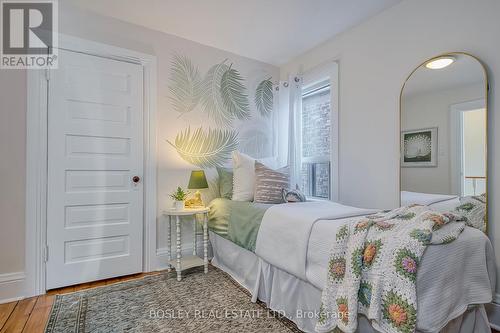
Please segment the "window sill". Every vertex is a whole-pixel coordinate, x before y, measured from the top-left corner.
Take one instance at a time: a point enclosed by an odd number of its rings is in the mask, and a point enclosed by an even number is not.
[[[313,197],[307,197],[306,195],[306,201],[316,202],[317,201],[331,201],[331,200],[327,198]]]

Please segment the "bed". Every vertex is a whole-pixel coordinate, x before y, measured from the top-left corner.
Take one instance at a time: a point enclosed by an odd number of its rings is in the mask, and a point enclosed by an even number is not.
[[[277,221],[269,230],[269,223],[261,226],[264,217],[268,218],[276,210],[274,205],[255,204],[250,202],[239,202],[226,199],[216,199],[210,204],[209,225],[214,257],[211,264],[228,273],[253,295],[253,301],[260,300],[266,303],[272,310],[281,312],[297,324],[298,328],[306,332],[313,332],[317,321],[322,289],[325,284],[332,235],[353,216],[372,213],[371,211],[330,203],[319,203],[315,205],[304,203],[279,205],[282,211],[288,211],[301,224],[300,212],[303,207],[310,210],[308,216],[322,210],[334,214],[317,213],[316,217],[326,216],[326,218],[316,218],[309,228],[298,232],[306,235],[292,244],[287,244],[287,237],[294,237],[294,233],[287,236],[287,230]],[[492,247],[489,240],[481,231],[467,227],[455,242],[444,245],[430,245],[425,253],[417,275],[417,291],[418,301],[417,332],[486,332],[490,329],[483,304],[491,302],[495,283],[495,265]],[[286,257],[286,251],[296,251],[301,248],[303,242],[305,247],[304,269],[298,264],[301,255],[294,254]],[[360,317],[358,332],[374,332],[369,322],[364,317]],[[276,243],[257,246],[267,238],[276,239]]]
[[[459,198],[457,195],[437,194],[426,193],[418,192],[405,191],[401,191],[401,206],[408,206],[414,204],[418,204],[427,206],[432,207],[438,210],[442,211],[451,210],[459,204]]]

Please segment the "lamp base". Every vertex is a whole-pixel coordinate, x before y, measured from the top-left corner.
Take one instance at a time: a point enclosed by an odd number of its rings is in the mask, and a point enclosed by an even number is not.
[[[204,207],[204,204],[202,200],[200,191],[199,190],[195,192],[194,197],[185,201],[185,207],[192,208]]]

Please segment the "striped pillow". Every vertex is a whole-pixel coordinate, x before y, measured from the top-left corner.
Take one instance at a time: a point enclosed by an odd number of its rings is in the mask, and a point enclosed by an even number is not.
[[[277,170],[273,170],[261,163],[256,161],[255,164],[255,181],[254,202],[259,203],[278,204],[283,202],[282,189],[289,189],[289,176],[288,167]]]

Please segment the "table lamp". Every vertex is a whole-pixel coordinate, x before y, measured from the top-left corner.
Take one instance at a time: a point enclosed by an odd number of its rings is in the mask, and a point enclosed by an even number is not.
[[[207,180],[205,174],[203,170],[193,170],[191,174],[188,186],[188,189],[195,189],[196,191],[193,198],[186,201],[186,206],[191,207],[197,207],[204,206],[201,196],[200,189],[208,188]]]

